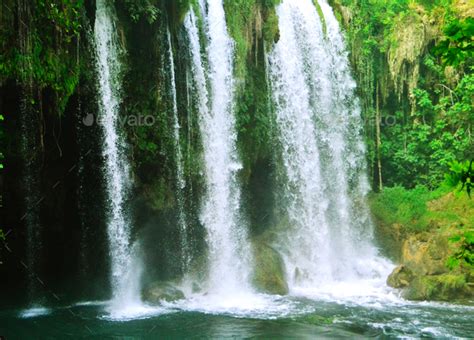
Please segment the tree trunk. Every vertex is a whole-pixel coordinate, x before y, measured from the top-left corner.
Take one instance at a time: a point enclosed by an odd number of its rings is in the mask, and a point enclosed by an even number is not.
[[[380,150],[381,144],[381,127],[380,129],[381,121],[380,113],[379,100],[379,84],[377,81],[376,88],[376,115],[375,119],[376,135],[376,152],[377,158],[378,180],[378,187],[379,191],[382,191],[383,187],[382,178],[382,171],[381,154]]]

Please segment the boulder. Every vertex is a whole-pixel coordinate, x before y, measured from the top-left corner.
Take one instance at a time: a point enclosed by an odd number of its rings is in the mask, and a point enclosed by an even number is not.
[[[286,295],[289,291],[285,276],[285,271],[283,261],[279,253],[267,244],[263,243],[257,243],[254,247],[254,252],[255,266],[253,276],[253,283],[256,289],[261,292],[271,294]]]
[[[142,291],[142,299],[146,302],[152,304],[159,304],[164,301],[170,302],[182,299],[186,298],[185,297],[184,293],[172,284],[168,282],[154,282]]]
[[[387,280],[387,285],[388,285],[394,288],[403,288],[408,287],[411,282],[413,279],[413,274],[410,269],[409,269],[404,265],[398,265],[389,276]]]
[[[449,270],[446,265],[446,260],[449,255],[449,250],[448,237],[444,235],[430,235],[427,233],[422,233],[410,237],[405,241],[402,250],[402,261],[416,276],[427,275],[439,275],[447,273]]]
[[[465,275],[461,274],[443,274],[441,275],[431,275],[415,277],[411,283],[403,292],[403,297],[410,300],[429,300],[448,301],[468,299],[472,297],[472,291],[466,281]]]
[[[402,296],[407,299],[412,300],[433,300],[444,301],[463,300],[472,298],[474,294],[472,282],[473,277],[469,272],[460,268],[450,271],[446,265],[446,262],[451,253],[450,246],[448,242],[448,234],[440,233],[442,234],[419,233],[411,236],[405,241],[402,248],[401,265],[397,266],[389,276],[387,280],[387,284],[392,287],[402,289]]]

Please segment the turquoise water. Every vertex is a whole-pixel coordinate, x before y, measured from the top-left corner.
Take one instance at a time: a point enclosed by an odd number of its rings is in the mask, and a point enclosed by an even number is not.
[[[8,339],[23,339],[44,338],[53,339],[86,338],[98,339],[215,338],[278,338],[282,339],[293,338],[306,339],[344,337],[403,337],[470,338],[474,337],[474,305],[457,305],[437,303],[415,303],[402,300],[394,296],[381,298],[364,298],[345,300],[333,300],[329,298],[281,297],[261,295],[235,307],[230,304],[213,305],[212,299],[207,305],[204,301],[205,297],[167,304],[160,307],[134,306],[120,314],[110,312],[107,302],[91,302],[52,308],[39,307],[25,310],[4,310],[0,312],[0,335],[4,335]]]

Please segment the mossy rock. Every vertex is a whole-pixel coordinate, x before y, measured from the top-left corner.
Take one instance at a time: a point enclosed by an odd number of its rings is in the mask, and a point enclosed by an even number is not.
[[[441,233],[434,234],[425,232],[410,236],[405,242],[402,251],[402,264],[395,268],[388,278],[386,283],[391,287],[403,289],[402,294],[404,298],[411,300],[430,300],[445,301],[462,300],[474,296],[472,286],[469,282],[469,275],[460,269],[455,271],[450,272],[446,265],[447,259],[450,253],[450,246],[447,240],[449,234]]]
[[[413,279],[413,274],[411,270],[405,266],[403,265],[398,265],[389,276],[387,280],[387,285],[388,285],[394,288],[403,288],[408,287]]]
[[[403,297],[410,300],[426,300],[449,301],[467,299],[473,297],[473,290],[466,282],[466,278],[464,274],[445,274],[441,275],[437,275],[416,277],[412,282],[408,288],[403,291]]]
[[[155,305],[157,305],[163,302],[163,301],[170,302],[182,299],[186,298],[185,297],[184,293],[172,284],[168,282],[154,282],[149,285],[142,292],[142,297],[143,301]]]
[[[414,274],[415,276],[430,275],[439,275],[447,273],[449,271],[445,264],[449,253],[448,237],[445,235],[431,235],[428,233],[421,233],[409,237],[405,242],[402,249],[402,263],[407,265]]]
[[[283,295],[288,294],[289,290],[285,277],[285,273],[283,261],[279,253],[268,245],[263,243],[254,245],[254,252],[255,266],[253,278],[253,284],[257,290],[263,293]]]

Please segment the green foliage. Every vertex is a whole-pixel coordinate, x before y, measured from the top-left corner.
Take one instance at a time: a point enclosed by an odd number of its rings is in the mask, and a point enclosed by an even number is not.
[[[77,43],[82,29],[81,20],[84,9],[84,0],[58,0],[52,1],[36,0],[29,3],[31,16],[23,17],[22,24],[28,27],[24,34],[19,34],[10,24],[21,9],[15,6],[15,13],[10,7],[9,15],[0,26],[0,40],[5,42],[0,58],[0,83],[6,79],[14,79],[21,83],[31,83],[40,90],[50,88],[56,95],[56,107],[54,111],[60,114],[64,111],[68,99],[74,91],[79,80],[80,66],[77,59],[78,47]]]
[[[448,268],[452,270],[458,267],[462,264],[470,267],[474,267],[474,228],[470,228],[472,229],[462,233],[449,238],[450,242],[458,244],[458,249],[453,255],[449,257],[446,264]]]
[[[384,188],[381,193],[377,194],[375,199],[372,200],[372,209],[374,214],[377,219],[383,221],[388,224],[401,224],[411,231],[419,231],[427,228],[427,221],[425,217],[427,213],[427,201],[432,198],[435,194],[431,193],[426,187],[419,186],[412,190],[408,190],[400,186],[396,186],[391,188]]]
[[[442,61],[446,64],[457,66],[463,63],[468,62],[472,64],[474,49],[474,42],[472,38],[474,35],[474,18],[468,18],[461,20],[455,18],[450,21],[444,29],[445,38],[437,45],[435,52],[436,54],[442,57]]]
[[[250,170],[250,165],[259,159],[268,159],[271,153],[272,129],[271,130],[273,116],[269,113],[269,102],[268,98],[269,92],[266,81],[264,53],[265,43],[271,44],[275,41],[278,31],[278,21],[275,11],[275,7],[281,0],[235,0],[224,2],[226,14],[226,20],[230,34],[235,42],[235,58],[234,71],[239,81],[239,86],[236,93],[237,99],[235,108],[239,150],[248,174]]]
[[[449,171],[450,169],[450,173],[446,174],[445,177],[446,182],[449,186],[453,187],[457,187],[459,185],[463,173],[466,172],[469,167],[469,161],[463,162],[454,161],[449,164],[450,166]]]
[[[327,27],[326,22],[323,11],[322,10],[318,2],[319,1],[313,1],[314,4],[317,10],[318,14],[319,17],[322,25],[323,31],[325,38],[327,35]]]
[[[473,103],[474,93],[474,74],[465,74],[453,90],[445,85],[439,84],[430,90],[418,88],[413,91],[413,96],[415,103],[415,110],[409,115],[399,111],[393,117],[396,124],[383,128],[382,143],[382,154],[385,161],[385,176],[390,184],[399,183],[409,187],[420,184],[435,188],[440,184],[450,164],[457,159],[472,157],[474,146],[471,129],[474,123]],[[429,63],[430,67],[435,68],[434,64]]]
[[[351,14],[347,32],[351,50],[351,58],[355,69],[367,124],[366,129],[368,136],[369,154],[372,167],[376,165],[374,113],[376,109],[376,88],[379,87],[380,109],[382,118],[381,131],[381,150],[382,176],[385,185],[391,186],[399,184],[409,188],[419,185],[436,188],[442,181],[450,163],[457,159],[471,159],[474,148],[472,129],[474,125],[474,82],[472,62],[472,18],[464,19],[455,16],[456,11],[452,2],[448,0],[427,1],[419,0],[396,0],[392,1],[376,0],[366,1],[332,0],[336,4],[346,6]],[[417,87],[412,92],[404,90],[399,97],[393,94],[396,82],[401,82],[409,90],[407,74],[390,75],[388,62],[390,53],[400,48],[400,28],[396,25],[408,18],[413,18],[415,25],[436,26],[442,34],[431,42],[425,41],[426,50],[413,61],[409,61],[402,67],[402,73],[417,65],[419,69],[415,76]]]
[[[257,8],[256,1],[242,0],[232,0],[224,2],[226,14],[227,27],[231,35],[235,42],[235,71],[237,75],[241,77],[245,76],[246,70],[246,61],[253,40],[252,33],[253,28],[252,23],[255,18]]]
[[[141,18],[145,18],[148,23],[150,24],[154,23],[157,19],[160,12],[157,6],[157,4],[153,4],[151,0],[124,0],[125,5],[133,22],[138,22]]]
[[[449,187],[456,188],[460,190],[466,189],[468,195],[470,196],[471,189],[474,184],[474,170],[472,166],[473,161],[468,161],[462,162],[454,161],[449,164],[450,168],[449,167],[450,172],[445,175],[445,182]]]

